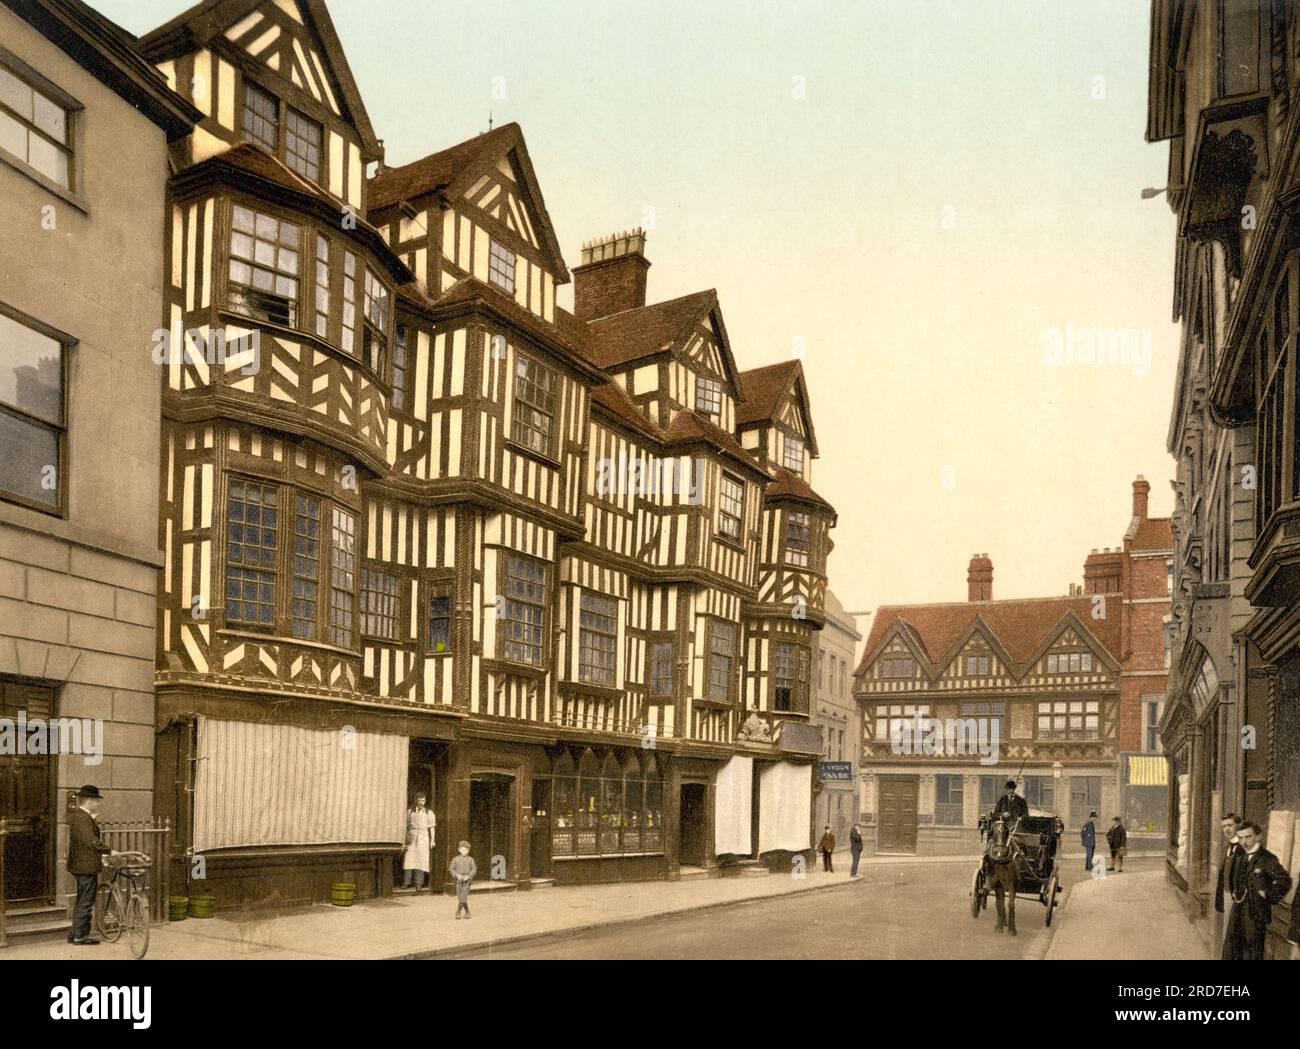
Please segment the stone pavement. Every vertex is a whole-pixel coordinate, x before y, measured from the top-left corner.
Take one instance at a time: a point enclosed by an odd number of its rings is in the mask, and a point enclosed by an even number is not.
[[[525,892],[488,892],[471,895],[471,920],[455,920],[455,897],[427,894],[361,901],[351,908],[320,906],[270,912],[226,912],[213,919],[163,923],[153,929],[147,960],[222,959],[372,959],[419,958],[629,922],[772,897],[847,888],[855,883],[849,876],[850,858],[847,850],[834,856],[835,874],[823,873],[819,862],[799,880],[787,874],[537,889]],[[0,952],[0,960],[39,959],[130,959],[125,939],[113,944],[74,948],[64,940],[23,943]],[[970,855],[954,857],[863,857],[863,866],[974,862]]]
[[[1045,960],[1206,960],[1209,955],[1204,941],[1186,915],[1162,870],[1109,873],[1104,878],[1082,880],[1071,887],[1054,921],[1059,924]]]

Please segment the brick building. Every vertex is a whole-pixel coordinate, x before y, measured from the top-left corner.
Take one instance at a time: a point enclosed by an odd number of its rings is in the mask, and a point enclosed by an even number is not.
[[[1169,520],[1148,517],[1149,484],[1140,476],[1133,484],[1133,513],[1121,547],[1092,551],[1085,560],[1082,585],[1073,584],[1062,598],[995,599],[993,561],[984,553],[970,559],[967,602],[883,607],[876,613],[855,678],[855,695],[862,712],[861,819],[869,848],[889,852],[945,853],[978,846],[977,817],[991,809],[1006,779],[1018,775],[1031,810],[1060,816],[1076,830],[1092,811],[1123,815],[1133,831],[1158,830],[1165,812],[1164,762],[1147,752],[1165,684],[1164,622],[1168,615]]]

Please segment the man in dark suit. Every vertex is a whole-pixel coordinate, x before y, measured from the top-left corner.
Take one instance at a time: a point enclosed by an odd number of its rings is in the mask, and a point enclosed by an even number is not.
[[[1028,813],[1027,801],[1016,793],[1016,780],[1008,780],[1005,785],[1005,794],[997,800],[993,813],[993,819],[1004,813],[1008,815],[1010,824],[1014,825],[1015,819],[1026,817]]]
[[[1229,884],[1231,867],[1240,854],[1241,850],[1237,835],[1239,820],[1235,813],[1229,813],[1221,819],[1221,831],[1226,843],[1224,854],[1219,866],[1215,898],[1215,910],[1219,913],[1225,913],[1225,886]]]
[[[102,839],[96,817],[102,797],[97,787],[87,784],[77,793],[77,805],[69,815],[69,846],[67,869],[76,879],[76,900],[69,942],[78,945],[94,945],[100,941],[90,936],[92,914],[103,855],[117,855]]]
[[[1230,917],[1222,954],[1223,960],[1262,960],[1264,956],[1265,934],[1271,918],[1272,906],[1284,898],[1291,885],[1291,878],[1274,855],[1263,847],[1259,824],[1245,821],[1238,829],[1237,834],[1241,850],[1229,874],[1228,882],[1234,906]]]
[[[1085,851],[1085,871],[1091,873],[1096,842],[1096,830],[1094,820],[1098,817],[1095,810],[1090,812],[1089,818],[1081,830],[1081,841]]]

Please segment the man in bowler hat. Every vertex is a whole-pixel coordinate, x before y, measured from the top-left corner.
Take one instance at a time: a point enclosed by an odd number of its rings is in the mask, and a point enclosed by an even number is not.
[[[72,927],[68,938],[70,943],[78,945],[94,945],[100,941],[90,936],[93,909],[103,855],[118,855],[102,839],[96,817],[103,796],[95,785],[85,785],[76,794],[77,803],[69,815],[69,845],[67,869],[76,879],[76,895]]]

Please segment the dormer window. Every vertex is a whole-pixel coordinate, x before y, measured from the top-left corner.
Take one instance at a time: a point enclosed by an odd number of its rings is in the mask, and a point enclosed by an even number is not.
[[[292,169],[313,181],[319,181],[323,146],[323,126],[290,107],[286,112],[285,135],[285,163]]]
[[[1047,658],[1047,674],[1087,673],[1092,671],[1092,654],[1087,652],[1051,653]]]
[[[297,321],[300,230],[297,225],[235,204],[232,217],[229,302],[232,309],[255,319],[289,327],[296,326]]]
[[[490,281],[507,293],[513,295],[515,290],[516,254],[493,239],[490,244],[488,273]]]
[[[805,460],[805,448],[803,440],[786,434],[783,440],[783,465],[795,473],[802,473]]]
[[[242,131],[248,141],[261,146],[274,155],[277,151],[279,132],[279,103],[277,98],[250,82],[245,81],[245,101],[242,122]]]
[[[967,655],[965,658],[965,672],[966,676],[988,676],[990,672],[990,658],[986,655]]]
[[[914,660],[909,657],[885,657],[880,660],[880,677],[888,679],[909,679],[914,677],[916,664]]]
[[[719,380],[705,377],[698,377],[696,383],[696,391],[695,406],[696,410],[706,415],[713,416],[721,415],[722,385]]]

